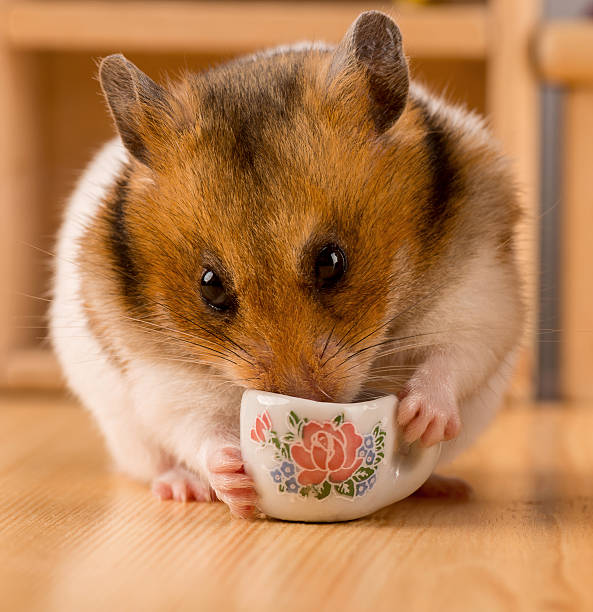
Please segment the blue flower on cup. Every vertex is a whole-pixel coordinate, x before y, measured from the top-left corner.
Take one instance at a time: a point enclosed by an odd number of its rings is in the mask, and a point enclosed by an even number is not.
[[[289,493],[298,493],[299,489],[299,485],[294,477],[286,481],[285,486],[286,484],[286,491]]]
[[[356,486],[356,496],[361,496],[365,494],[367,490],[368,486],[366,481],[365,481],[358,483]]]
[[[374,447],[374,438],[372,434],[367,434],[364,438],[364,447],[367,449],[373,449]]]
[[[370,450],[367,454],[366,457],[366,464],[368,465],[372,465],[374,461],[375,457],[375,455],[374,451]]]
[[[280,469],[285,477],[288,478],[294,475],[295,473],[295,466],[291,462],[285,461],[281,465]]]
[[[366,455],[366,450],[362,445],[357,452],[357,457],[362,457],[363,459]]]
[[[281,483],[282,481],[282,474],[279,469],[275,469],[270,472],[270,474],[272,478],[275,483]]]
[[[372,488],[376,482],[376,474],[373,474],[367,481],[369,489],[373,489]]]

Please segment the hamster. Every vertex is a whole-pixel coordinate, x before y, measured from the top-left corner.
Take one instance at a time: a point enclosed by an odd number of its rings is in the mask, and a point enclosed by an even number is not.
[[[520,213],[509,165],[479,118],[432,95],[410,79],[399,29],[389,16],[372,10],[359,15],[336,48],[315,43],[284,47],[238,59],[200,74],[187,74],[179,81],[161,87],[120,54],[102,60],[99,80],[118,133],[89,164],[69,202],[58,240],[53,302],[50,311],[51,338],[69,386],[96,419],[118,469],[145,482],[163,499],[223,500],[235,516],[251,516],[257,503],[253,482],[243,469],[238,437],[240,398],[247,387],[326,401],[351,402],[373,389],[391,390],[400,397],[397,419],[408,441],[431,445],[443,441],[442,464],[470,444],[494,416],[511,374],[524,320],[514,232]]]

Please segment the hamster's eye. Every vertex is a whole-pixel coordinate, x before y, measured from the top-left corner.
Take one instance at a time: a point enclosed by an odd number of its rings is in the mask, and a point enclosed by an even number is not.
[[[315,264],[315,273],[319,288],[328,288],[336,284],[345,274],[347,267],[347,261],[346,256],[340,247],[336,245],[326,245],[319,251]]]
[[[207,269],[203,274],[201,280],[201,294],[209,306],[218,311],[226,311],[232,304],[232,298],[228,295],[220,278],[214,271]]]

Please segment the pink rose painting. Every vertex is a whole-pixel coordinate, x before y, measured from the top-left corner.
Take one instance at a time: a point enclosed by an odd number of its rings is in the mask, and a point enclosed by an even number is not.
[[[270,417],[267,410],[262,413],[256,417],[254,426],[251,430],[250,436],[253,441],[262,443],[266,443],[266,431],[270,430],[272,425]]]
[[[291,448],[291,454],[294,461],[303,470],[298,473],[298,482],[302,485],[316,485],[322,483],[327,477],[331,483],[339,483],[348,479],[362,465],[362,458],[357,456],[357,450],[362,445],[363,439],[357,432],[353,424],[348,422],[337,425],[331,422],[319,423],[315,421],[309,421],[302,428],[302,444],[294,444]]]
[[[267,410],[256,416],[250,435],[253,442],[273,449],[274,464],[270,466],[270,476],[277,485],[280,494],[297,494],[303,497],[313,497],[320,501],[332,494],[352,498],[366,495],[373,488],[377,478],[376,472],[384,457],[384,446],[386,433],[381,422],[377,423],[370,432],[360,433],[352,422],[345,422],[343,413],[336,416],[333,420],[320,422],[301,417],[292,410],[287,416],[287,432],[279,433],[274,429],[270,415]]]

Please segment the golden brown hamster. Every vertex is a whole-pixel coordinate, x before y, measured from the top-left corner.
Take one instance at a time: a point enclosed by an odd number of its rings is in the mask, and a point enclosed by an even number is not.
[[[238,440],[240,397],[246,387],[327,401],[352,401],[370,388],[390,389],[401,397],[398,419],[407,440],[431,445],[444,440],[442,461],[446,461],[470,443],[494,415],[511,373],[523,320],[513,233],[520,211],[508,165],[479,118],[432,95],[410,80],[400,32],[389,16],[373,11],[361,14],[336,48],[319,44],[284,47],[245,57],[161,87],[120,54],[103,59],[98,75],[119,135],[92,160],[71,198],[60,234],[51,321],[53,342],[70,387],[98,421],[118,468],[149,483],[161,498],[223,500],[235,515],[249,516],[256,502],[253,483],[243,469]]]

